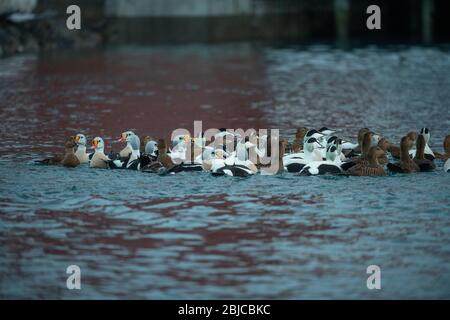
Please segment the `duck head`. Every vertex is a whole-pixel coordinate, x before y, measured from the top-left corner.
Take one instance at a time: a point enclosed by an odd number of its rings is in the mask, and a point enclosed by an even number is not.
[[[420,130],[420,134],[422,134],[424,136],[426,144],[428,144],[430,137],[430,133],[428,128],[425,127]]]
[[[156,156],[156,151],[158,150],[157,146],[157,142],[152,140],[150,141],[148,141],[145,146],[145,153],[149,155]]]
[[[92,143],[91,149],[94,149],[96,152],[99,151],[103,152],[104,150],[104,142],[102,138],[100,137],[96,137],[92,140],[91,145]]]
[[[127,142],[129,142],[131,147],[133,151],[139,151],[140,147],[140,139],[137,135],[133,135],[128,138]]]
[[[337,136],[332,136],[328,137],[328,138],[326,142],[326,146],[327,148],[331,145],[335,143],[338,138]]]
[[[390,143],[388,139],[384,137],[380,139],[378,143],[378,146],[385,151],[387,151],[389,148],[391,144]]]
[[[310,129],[306,134],[304,138],[304,143],[305,143],[311,138],[315,138],[317,140],[321,139],[324,135],[316,130],[317,129]]]
[[[66,140],[65,144],[65,148],[69,149],[73,149],[77,144],[76,142],[76,138],[73,136],[71,136]]]
[[[311,153],[317,148],[323,147],[316,138],[312,137],[306,141],[304,148],[306,148],[304,149]]]
[[[318,130],[321,134],[322,134],[326,136],[334,134],[336,131],[337,130],[333,130],[326,127],[323,127]]]
[[[408,133],[406,136],[413,142],[415,142],[417,138],[417,133],[413,131],[409,132]]]
[[[190,144],[191,138],[189,135],[178,135],[174,137],[172,141],[172,148],[174,148],[178,146],[182,146],[186,147],[189,142]]]
[[[303,139],[307,133],[308,132],[308,128],[304,127],[300,127],[302,128],[298,128],[295,135],[296,139]]]
[[[75,137],[75,141],[78,146],[86,146],[87,142],[87,140],[85,136],[86,135],[81,134],[77,134]]]
[[[385,155],[385,151],[379,147],[377,146],[372,146],[369,150],[368,155],[369,161],[376,163],[378,163],[378,161],[377,159],[384,156]]]
[[[126,132],[122,132],[119,139],[116,141],[121,142],[129,142],[129,138],[134,135],[135,135],[133,131],[124,131]]]
[[[337,147],[335,145],[331,145],[327,148],[326,155],[326,159],[329,161],[335,161],[337,152]]]
[[[361,128],[358,132],[358,143],[362,148],[362,144],[363,140],[365,134],[371,130],[367,128]]]

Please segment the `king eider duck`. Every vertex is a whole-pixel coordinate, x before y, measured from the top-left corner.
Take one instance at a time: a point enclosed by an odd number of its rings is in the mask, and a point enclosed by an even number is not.
[[[102,138],[101,137],[97,137],[92,140],[92,147],[90,148],[94,149],[94,153],[91,159],[90,163],[90,167],[95,168],[100,168],[104,169],[108,168],[108,163],[111,159],[105,155],[104,150],[104,142]]]
[[[90,163],[89,162],[93,155],[93,153],[88,153],[86,152],[87,148],[86,146],[87,144],[87,140],[84,134],[78,134],[75,136],[76,148],[75,154],[81,164],[88,163]]]
[[[124,160],[120,159],[112,159],[108,161],[108,165],[110,169],[121,169],[140,170],[140,138],[136,135],[131,135],[127,137],[127,144],[129,144],[132,150],[128,157]]]
[[[340,160],[337,156],[337,148],[335,145],[331,145],[327,148],[326,157],[326,161],[315,161],[311,162],[303,167],[299,174],[300,175],[314,175],[335,174],[339,174],[343,171],[340,165]]]
[[[424,154],[425,158],[431,160],[435,160],[435,155],[431,149],[428,144],[430,139],[430,133],[428,128],[423,128],[420,130],[420,134],[421,134],[424,136],[425,140],[425,145]],[[414,149],[409,151],[409,153],[412,158],[414,158],[416,154],[416,150]]]
[[[125,147],[119,152],[119,156],[122,158],[128,158],[130,155],[132,151],[132,148],[130,144],[129,139],[131,136],[135,135],[133,131],[124,131],[126,132],[122,132],[120,138],[116,141],[119,142],[125,142],[127,143]]]

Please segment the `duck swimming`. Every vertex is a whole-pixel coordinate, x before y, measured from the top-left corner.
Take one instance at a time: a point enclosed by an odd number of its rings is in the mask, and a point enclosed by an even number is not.
[[[430,139],[430,133],[428,128],[423,128],[420,130],[420,134],[421,134],[424,136],[426,145],[425,146],[424,155],[425,153],[425,158],[431,160],[435,160],[435,155],[431,149],[428,144]],[[414,158],[416,154],[416,150],[414,149],[409,152],[409,153],[412,158]]]
[[[81,134],[77,134],[75,137],[75,141],[77,146],[76,149],[75,154],[81,164],[88,163],[90,163],[89,162],[93,155],[93,153],[90,153],[90,154],[86,152],[87,148],[86,149],[87,141],[85,135]]]
[[[426,159],[425,156],[425,145],[426,147],[425,137],[421,134],[417,137],[416,144],[416,154],[413,160],[418,166],[420,169],[420,171],[431,171],[435,170],[436,167],[433,160]]]
[[[348,148],[345,144],[344,142],[343,147],[343,149],[348,151],[345,152],[346,157],[354,157],[360,155],[362,152],[362,145],[363,139],[365,134],[371,130],[367,128],[361,128],[358,132],[358,143],[357,145],[352,147],[353,148]]]
[[[372,137],[373,133],[370,131],[366,131],[368,132],[365,132],[363,137],[360,143],[361,147],[361,155],[353,158],[347,161],[341,165],[341,168],[345,171],[356,165],[365,162],[367,165],[368,161],[368,153],[371,147],[372,141]]]
[[[101,137],[97,137],[92,140],[92,147],[90,148],[94,149],[94,153],[91,159],[90,163],[90,167],[93,168],[100,168],[104,169],[108,168],[108,163],[111,159],[105,155],[104,150],[104,142],[102,138]]]
[[[307,132],[308,132],[308,128],[304,127],[300,127],[302,128],[298,128],[295,135],[295,138],[291,146],[291,152],[296,153],[297,153],[303,150],[304,138]]]
[[[337,156],[337,148],[334,144],[327,147],[326,157],[326,161],[315,161],[311,162],[303,167],[299,174],[300,175],[314,175],[335,174],[339,174],[343,172],[341,165],[340,160]]]
[[[412,145],[412,141],[405,135],[401,140],[400,147],[401,151],[400,162],[396,164],[388,163],[387,167],[389,171],[400,173],[409,173],[421,171],[419,167],[411,158],[409,154],[409,150]]]
[[[378,159],[379,157],[383,156],[384,152],[381,148],[377,146],[372,146],[369,150],[367,157],[368,161],[364,161],[352,167],[345,172],[347,175],[356,176],[385,176],[386,174],[383,167],[379,164]]]
[[[65,146],[65,155],[61,163],[63,166],[72,168],[76,167],[80,165],[80,161],[78,159],[75,154],[74,149],[76,145],[75,137],[73,136],[72,136],[66,141]]]
[[[124,131],[126,132],[122,132],[120,138],[116,141],[121,142],[127,142],[126,146],[119,152],[119,156],[122,158],[128,158],[132,151],[132,148],[130,144],[129,139],[131,136],[135,135],[133,131]]]
[[[311,137],[305,142],[303,152],[298,153],[294,154],[290,154],[283,157],[283,162],[285,167],[287,171],[292,173],[296,173],[300,172],[303,167],[313,161],[322,161],[322,153],[317,149],[323,147],[316,138]]]
[[[140,138],[136,135],[131,135],[127,137],[127,142],[130,146],[132,150],[128,158],[124,160],[118,159],[108,161],[108,165],[110,169],[121,169],[140,170]]]

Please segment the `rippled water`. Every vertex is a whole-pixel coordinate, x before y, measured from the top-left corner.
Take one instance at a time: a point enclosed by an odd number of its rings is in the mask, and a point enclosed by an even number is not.
[[[69,134],[81,131],[89,136],[102,135],[106,140],[108,149],[121,147],[108,143],[124,129],[131,128],[142,134],[169,136],[172,129],[184,126],[191,129],[193,120],[204,120],[204,127],[253,128],[274,127],[289,135],[300,125],[337,127],[346,138],[353,138],[360,126],[368,126],[396,141],[407,131],[425,126],[431,128],[431,148],[441,152],[443,136],[450,133],[450,58],[448,50],[440,48],[367,48],[344,51],[329,47],[277,48],[231,46],[205,46],[138,48],[16,57],[0,61],[0,114],[2,119],[0,149],[0,298],[263,298],[288,299],[321,298],[450,298],[450,212],[449,175],[444,175],[440,161],[436,172],[375,178],[262,176],[247,178],[212,177],[205,173],[184,173],[174,176],[158,176],[136,172],[35,166],[33,160],[61,150],[61,141]],[[82,291],[66,290],[66,266],[78,264],[82,272]],[[370,264],[380,265],[382,272],[382,290],[368,290],[366,268]]]

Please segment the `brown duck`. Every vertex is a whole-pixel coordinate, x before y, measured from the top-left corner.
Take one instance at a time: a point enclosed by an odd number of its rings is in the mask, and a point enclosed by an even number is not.
[[[65,155],[61,162],[62,165],[66,167],[76,167],[81,164],[78,158],[75,154],[75,153],[74,149],[77,144],[74,136],[70,136],[66,141],[65,146]]]
[[[65,155],[55,155],[52,157],[41,160],[37,160],[36,163],[46,165],[59,165],[63,164],[64,159],[67,165],[68,164],[70,163],[71,156],[67,156],[71,153],[70,148],[72,149],[72,153],[74,153],[74,148],[76,145],[75,137],[71,136],[66,140],[65,145]],[[73,144],[72,148],[70,146]]]
[[[426,159],[425,156],[425,148],[426,144],[425,137],[421,134],[417,137],[416,144],[416,154],[413,160],[419,167],[421,172],[422,171],[431,171],[435,170],[436,167],[433,160]]]
[[[401,151],[400,162],[396,164],[390,163],[387,164],[388,169],[393,172],[402,173],[409,173],[421,171],[419,167],[411,158],[409,154],[409,150],[413,143],[406,135],[401,140],[400,147]]]
[[[304,127],[300,127],[302,128],[298,128],[295,135],[295,138],[291,146],[291,152],[296,153],[297,153],[303,150],[303,144],[304,138],[307,132],[308,132],[308,128]]]
[[[445,161],[449,159],[450,157],[450,135],[447,135],[444,140],[443,145],[444,150],[444,154],[441,154],[435,153],[437,159],[440,159]]]
[[[158,150],[158,156],[156,161],[161,163],[166,169],[170,169],[170,168],[174,167],[175,164],[173,162],[171,158],[167,153],[167,147],[166,143],[164,139],[159,139],[158,142],[157,146]]]
[[[362,161],[358,164],[352,167],[346,171],[347,174],[353,176],[385,176],[386,173],[383,167],[379,163],[378,159],[384,155],[384,150],[377,146],[372,146],[369,150],[367,154],[367,161]]]
[[[348,161],[342,164],[341,167],[344,171],[348,170],[352,167],[356,165],[365,162],[367,165],[368,161],[368,153],[370,149],[372,140],[372,135],[374,134],[370,131],[364,133],[363,137],[360,143],[361,147],[361,155],[352,158]]]

